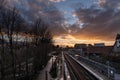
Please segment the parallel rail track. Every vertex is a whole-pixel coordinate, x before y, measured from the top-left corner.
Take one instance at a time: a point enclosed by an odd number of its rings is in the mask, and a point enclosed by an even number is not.
[[[65,60],[70,73],[70,75],[72,80],[98,80],[95,76],[85,69],[72,58],[68,55],[66,54],[64,54]]]

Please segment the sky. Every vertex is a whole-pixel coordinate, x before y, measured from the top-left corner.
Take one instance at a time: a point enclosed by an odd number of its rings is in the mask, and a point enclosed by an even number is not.
[[[17,7],[21,14],[25,19],[27,21],[30,23],[36,19],[40,17],[48,24],[50,25],[49,29],[50,29],[54,37],[54,40],[55,44],[63,45],[67,45],[72,46],[77,43],[86,43],[88,44],[101,43],[101,42],[106,44],[107,45],[113,45],[114,43],[115,38],[118,33],[120,33],[120,0],[6,0],[8,5],[9,6],[13,6]]]

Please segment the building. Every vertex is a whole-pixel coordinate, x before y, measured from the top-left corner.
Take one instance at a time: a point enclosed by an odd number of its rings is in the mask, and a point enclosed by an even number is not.
[[[74,49],[75,49],[81,53],[79,54],[83,54],[87,53],[87,44],[75,44]]]
[[[87,47],[87,44],[75,44],[74,48],[76,49],[85,48]]]
[[[113,49],[113,53],[120,53],[120,34],[117,34],[115,43]]]
[[[115,42],[116,43],[112,46],[105,46],[105,44],[103,43],[95,43],[94,46],[90,44],[86,45],[88,44],[75,44],[74,49],[79,50],[80,53],[84,54],[88,53],[86,54],[92,54],[103,55],[116,54],[120,54],[120,34],[117,34]]]
[[[95,43],[94,46],[105,46],[105,43]]]
[[[87,53],[90,54],[105,55],[107,55],[111,53],[113,46],[89,46],[91,47],[87,47]]]

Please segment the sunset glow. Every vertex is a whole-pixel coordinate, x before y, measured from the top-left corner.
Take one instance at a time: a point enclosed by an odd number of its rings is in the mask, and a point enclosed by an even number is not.
[[[94,43],[105,43],[105,45],[113,45],[114,43],[114,41],[108,41],[95,39],[85,39],[83,38],[79,39],[74,37],[74,36],[68,34],[66,35],[58,36],[54,37],[54,43],[55,45],[66,46],[72,46],[72,47],[76,44],[81,44],[82,43],[86,44],[90,44],[94,45]]]

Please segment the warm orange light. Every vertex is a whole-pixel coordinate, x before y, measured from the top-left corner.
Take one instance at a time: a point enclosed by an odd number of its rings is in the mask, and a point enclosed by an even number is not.
[[[55,45],[68,46],[74,46],[74,44],[79,44],[83,43],[88,44],[101,43],[105,43],[105,45],[113,45],[114,43],[114,41],[108,41],[97,39],[92,39],[82,38],[78,39],[80,38],[76,38],[73,36],[68,34],[64,34],[66,35],[56,36],[53,38],[54,42]]]

